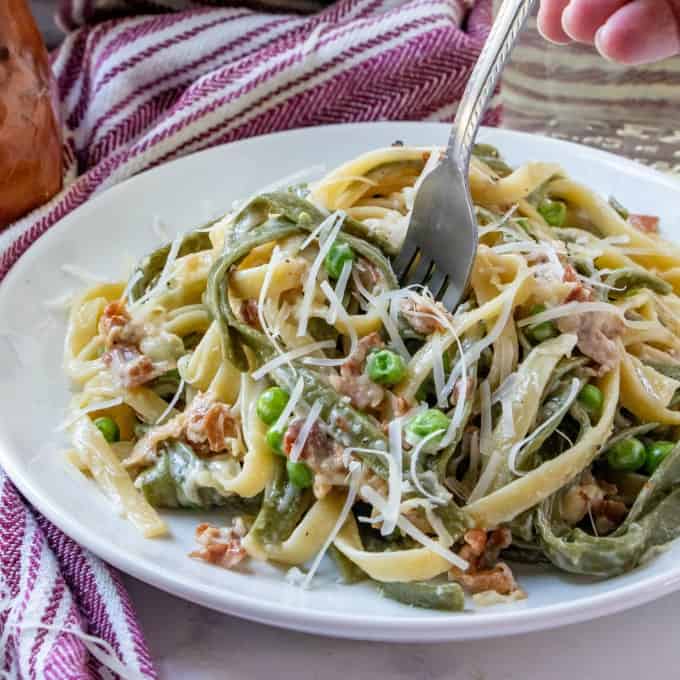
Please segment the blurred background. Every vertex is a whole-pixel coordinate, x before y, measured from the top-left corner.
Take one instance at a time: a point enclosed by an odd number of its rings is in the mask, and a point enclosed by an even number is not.
[[[579,142],[618,153],[654,166],[661,170],[680,174],[680,125],[675,124],[680,106],[680,57],[659,64],[631,69],[605,62],[592,48],[580,45],[561,47],[547,45],[537,32],[535,19],[531,19],[503,80],[504,126]],[[48,47],[56,47],[62,35],[52,20],[57,0],[31,0],[31,7],[43,31]],[[501,0],[494,0],[497,7]]]
[[[30,0],[31,9],[45,37],[48,48],[56,47],[64,35],[56,26],[54,20],[54,15],[58,0]]]

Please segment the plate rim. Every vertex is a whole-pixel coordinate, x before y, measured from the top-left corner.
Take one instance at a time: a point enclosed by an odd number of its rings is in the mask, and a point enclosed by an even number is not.
[[[171,570],[150,564],[143,558],[115,550],[115,544],[80,523],[47,497],[41,497],[28,475],[24,475],[14,464],[9,445],[0,432],[0,464],[9,478],[32,505],[69,537],[116,568],[148,584],[182,598],[231,615],[277,627],[320,635],[350,639],[395,642],[437,642],[479,639],[543,630],[606,616],[652,601],[680,588],[680,564],[661,573],[594,596],[584,603],[583,598],[544,606],[539,609],[503,609],[478,611],[472,616],[432,613],[405,618],[382,615],[374,616],[300,608],[290,604],[275,603],[196,581],[187,583]],[[95,210],[104,196],[107,200],[139,179],[152,173],[160,175],[188,160],[220,153],[225,149],[265,143],[273,137],[313,135],[342,128],[347,130],[386,126],[401,130],[412,128],[414,132],[426,128],[448,132],[450,126],[444,122],[372,122],[318,126],[271,133],[205,149],[144,171],[98,194],[61,220],[39,238],[45,248],[87,210]],[[597,158],[607,164],[664,185],[669,190],[680,191],[680,185],[674,178],[620,156],[572,142],[501,128],[482,128],[482,135],[518,138],[526,141],[540,139],[541,143],[571,149],[571,154]],[[33,249],[32,245],[13,266],[0,286],[0,294],[20,277]]]

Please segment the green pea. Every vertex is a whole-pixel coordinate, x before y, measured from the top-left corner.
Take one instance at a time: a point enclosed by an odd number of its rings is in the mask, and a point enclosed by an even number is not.
[[[578,400],[587,412],[592,415],[597,415],[600,413],[603,403],[603,395],[600,389],[591,384],[588,384],[583,387],[578,396]]]
[[[398,383],[405,377],[407,368],[406,363],[402,356],[390,350],[382,349],[369,355],[367,363],[367,373],[371,381],[379,384],[390,385],[394,385]]]
[[[324,261],[324,266],[329,276],[334,279],[339,278],[346,262],[353,262],[355,259],[355,255],[351,247],[347,243],[340,241],[335,241],[331,247]]]
[[[285,408],[289,398],[289,393],[279,387],[270,387],[263,392],[258,398],[256,406],[256,411],[259,418],[268,425],[275,423]]]
[[[286,465],[289,479],[295,486],[302,489],[309,488],[313,483],[313,474],[309,467],[303,462],[294,462],[289,460]]]
[[[646,451],[644,445],[637,439],[633,437],[619,441],[611,447],[607,455],[607,460],[610,467],[616,470],[632,472],[639,470],[645,464],[646,456]]]
[[[408,431],[422,438],[441,430],[447,430],[451,420],[441,411],[437,409],[429,409],[417,415],[409,422],[407,429]]]
[[[266,436],[266,440],[273,452],[279,455],[284,455],[283,450],[283,446],[284,434],[281,430],[274,427],[270,427],[267,431]]]
[[[675,448],[676,444],[668,441],[655,441],[648,446],[646,452],[646,459],[644,467],[645,473],[651,476],[663,461],[671,452]]]
[[[94,424],[102,434],[108,443],[114,443],[120,441],[120,432],[117,424],[111,417],[100,417],[94,420]]]
[[[531,336],[536,343],[540,343],[550,339],[557,335],[557,330],[554,324],[549,321],[547,321],[530,328]]]
[[[566,204],[561,201],[553,201],[549,199],[544,199],[538,206],[538,211],[549,225],[555,227],[562,227],[566,219],[567,209]]]
[[[540,343],[555,337],[558,333],[556,326],[552,321],[547,321],[530,326],[528,330],[529,338],[535,343]],[[546,311],[545,305],[535,305],[530,311],[530,316],[534,316]]]

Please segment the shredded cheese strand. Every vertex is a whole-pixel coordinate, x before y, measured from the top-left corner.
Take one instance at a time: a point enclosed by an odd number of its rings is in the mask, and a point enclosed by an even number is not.
[[[258,318],[261,328],[279,356],[284,354],[283,350],[272,333],[267,322],[265,312],[265,307],[267,299],[267,294],[269,290],[275,269],[282,259],[282,253],[280,248],[277,243],[272,252],[267,267],[258,299],[258,307],[257,305]]]
[[[430,493],[426,490],[420,481],[417,469],[418,459],[420,454],[429,441],[433,440],[435,437],[440,436],[446,432],[442,429],[431,433],[420,440],[411,453],[410,466],[410,477],[413,484],[420,494],[434,503],[441,504],[447,500]]]
[[[525,327],[531,325],[538,324],[559,318],[576,314],[596,312],[604,312],[613,314],[623,318],[623,313],[621,309],[609,303],[603,302],[581,302],[575,301],[554,307],[535,315],[524,318],[517,322],[518,327]]]
[[[523,448],[553,425],[559,418],[564,417],[564,413],[561,413],[559,409],[558,411],[526,437],[512,447],[508,455],[508,466],[511,472],[518,477],[523,476],[528,473],[517,469],[516,462],[518,456]],[[567,396],[566,400],[569,404],[574,401],[578,395],[580,383],[578,379],[574,378],[571,383],[570,390]]]
[[[345,217],[345,213],[341,211],[336,211],[329,216],[322,224],[326,224],[328,232],[320,243],[319,251],[310,268],[307,278],[303,287],[303,297],[299,313],[297,333],[297,337],[304,337],[307,333],[307,326],[311,310],[314,294],[314,290],[321,267],[325,258],[336,239],[344,222]]]
[[[444,397],[445,375],[441,337],[439,333],[435,333],[432,338],[433,364],[433,369],[432,373],[434,382],[435,392],[437,396],[437,406],[441,407],[446,404],[446,398]]]
[[[491,400],[490,393],[490,386],[488,380],[485,380],[480,386],[481,429],[480,434],[480,448],[482,452],[487,453],[488,444],[491,438],[492,426]]]
[[[157,282],[153,288],[147,290],[145,294],[132,305],[132,307],[137,307],[156,297],[166,285],[170,278],[174,265],[179,253],[183,239],[180,234],[172,241],[170,249],[163,268]]]
[[[303,589],[308,588],[325,554],[343,527],[356,500],[362,475],[361,464],[355,461],[349,465],[349,476],[350,478],[348,492],[344,504],[333,528],[327,537],[321,549],[315,558],[302,584]]]
[[[336,359],[332,359],[322,358],[318,359],[310,357],[302,360],[304,364],[328,367],[340,366],[346,362],[356,351],[358,344],[358,335],[356,330],[350,321],[349,316],[327,281],[321,283],[321,289],[331,305],[330,310],[346,325],[350,338],[350,346],[346,356]]]
[[[185,380],[182,376],[176,392],[173,396],[167,407],[159,417],[156,421],[156,425],[163,423],[167,417],[172,411],[179,400],[184,390],[185,386]]]
[[[460,569],[466,571],[469,566],[468,562],[444,547],[439,543],[430,538],[404,517],[400,515],[397,526],[405,533],[422,545]],[[385,504],[384,498],[377,492],[369,486],[363,485],[360,492],[362,497],[380,512],[384,512]]]
[[[388,496],[381,529],[381,535],[385,536],[391,534],[395,529],[399,516],[399,508],[401,503],[402,483],[403,450],[402,437],[402,421],[399,417],[391,421],[388,426],[389,458]]]
[[[300,377],[297,381],[291,393],[288,401],[284,409],[272,428],[282,433],[285,429],[288,421],[301,398],[304,388],[304,380]]]
[[[296,348],[270,360],[254,371],[251,375],[254,380],[259,380],[278,367],[291,361],[313,353],[320,350],[329,349],[336,345],[332,340],[325,340],[312,343]]]
[[[307,416],[291,450],[289,458],[292,462],[297,462],[302,451],[306,443],[308,437],[321,412],[323,405],[321,400],[317,400],[313,404]]]
[[[340,301],[342,301],[345,295],[346,289],[352,269],[353,265],[352,261],[348,260],[343,264],[343,268],[336,284],[334,291],[335,297]],[[329,317],[329,322],[331,325],[335,324],[337,317],[337,313],[334,311]]]

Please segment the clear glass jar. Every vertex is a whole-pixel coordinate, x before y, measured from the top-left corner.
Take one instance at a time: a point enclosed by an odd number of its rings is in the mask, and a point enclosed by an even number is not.
[[[569,140],[600,148],[620,154],[669,172],[680,173],[680,70],[680,58],[640,67],[626,67],[609,62],[602,58],[593,47],[579,44],[560,46],[550,44],[541,37],[537,29],[535,18],[531,18],[503,75],[502,98],[504,109],[503,126]]]
[[[50,71],[47,52],[25,0],[1,0],[0,5],[0,227],[5,226],[48,200],[60,190],[62,181],[62,152],[58,117],[53,102]]]

